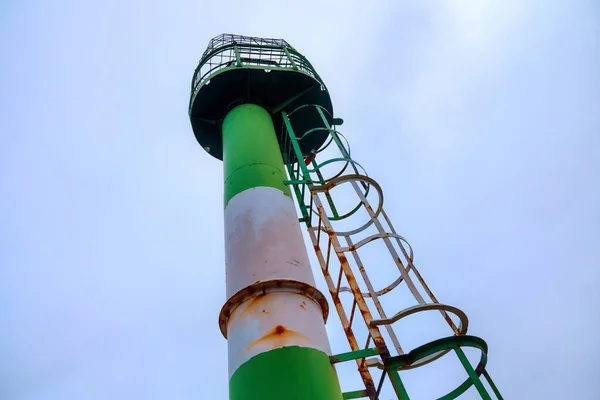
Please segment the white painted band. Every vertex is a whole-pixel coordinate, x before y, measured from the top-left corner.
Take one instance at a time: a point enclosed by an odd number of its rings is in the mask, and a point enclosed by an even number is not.
[[[327,354],[331,354],[321,310],[319,305],[301,294],[285,292],[274,292],[251,298],[236,308],[230,318],[228,326],[228,351],[229,379],[242,363],[257,355],[278,348],[286,346],[297,346],[313,348],[322,351]]]
[[[280,279],[300,281],[315,286],[314,280],[293,200],[278,189],[267,187],[257,187],[240,192],[230,200],[224,212],[225,226],[225,249],[227,296],[229,298],[242,289],[258,281],[266,281]]]

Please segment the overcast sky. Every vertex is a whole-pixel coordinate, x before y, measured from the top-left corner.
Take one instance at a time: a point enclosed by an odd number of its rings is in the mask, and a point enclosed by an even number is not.
[[[439,300],[462,308],[470,318],[470,332],[485,339],[490,347],[488,369],[507,399],[600,399],[600,271],[598,257],[600,246],[600,4],[596,1],[511,0],[499,1],[299,1],[289,6],[286,1],[58,1],[4,0],[0,6],[0,394],[2,400],[183,399],[227,399],[226,343],[217,326],[217,315],[225,299],[222,218],[222,165],[197,145],[187,115],[190,79],[210,38],[224,32],[283,38],[308,57],[327,84],[355,157],[384,188],[387,209],[397,228],[415,247],[417,265]],[[451,371],[432,367],[411,384],[413,398],[427,400],[445,393]],[[346,350],[346,341],[331,328],[334,352]],[[359,383],[340,373],[345,388],[356,389]]]

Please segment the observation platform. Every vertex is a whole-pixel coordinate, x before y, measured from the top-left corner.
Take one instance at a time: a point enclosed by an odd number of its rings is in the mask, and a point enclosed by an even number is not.
[[[271,114],[281,149],[286,138],[286,130],[283,126],[282,112],[290,113],[303,105],[317,105],[326,110],[325,114],[330,126],[333,124],[333,108],[329,94],[322,80],[308,60],[284,40],[252,37],[228,34],[223,34],[212,39],[202,57],[193,77],[189,107],[189,114],[195,136],[199,143],[209,154],[218,159],[223,160],[222,139],[222,122],[229,111],[241,104],[250,103],[262,106]],[[310,112],[315,107],[309,107],[306,112],[297,113],[292,122],[296,131],[305,132],[314,127],[323,126],[321,114]],[[299,140],[300,149],[304,155],[316,150],[324,143],[329,135],[325,130]],[[289,151],[287,160],[296,161],[294,153]]]

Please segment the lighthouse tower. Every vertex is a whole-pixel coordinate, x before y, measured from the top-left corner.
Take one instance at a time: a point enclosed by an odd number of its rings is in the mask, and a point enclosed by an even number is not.
[[[393,226],[384,209],[382,189],[351,156],[349,146],[337,128],[343,121],[335,116],[327,88],[309,61],[284,40],[224,34],[211,40],[193,76],[189,112],[194,134],[205,151],[224,163],[224,217],[226,276],[226,300],[219,314],[219,326],[228,343],[229,395],[230,400],[307,400],[378,399],[385,384],[398,399],[410,398],[401,376],[402,372],[429,364],[453,352],[466,372],[466,379],[439,399],[453,399],[472,389],[483,399],[502,398],[487,371],[487,344],[481,339],[467,334],[468,318],[459,308],[438,301],[415,266],[412,248]],[[410,323],[410,315],[434,311],[448,331],[447,335],[408,350],[393,326],[400,321]],[[371,276],[379,271],[364,261],[365,250],[374,243],[384,244],[379,260],[393,270],[398,278],[378,289]],[[332,355],[325,327],[331,305],[338,317],[349,345],[348,352]],[[326,284],[329,300],[316,286],[302,232],[302,224],[307,231]],[[353,390],[342,392],[335,365],[346,362],[355,362],[359,378]],[[392,304],[396,309],[387,314],[389,294],[404,291],[410,304]],[[474,367],[463,350],[466,346],[479,350],[480,356]],[[336,198],[336,190],[347,188],[343,199]]]

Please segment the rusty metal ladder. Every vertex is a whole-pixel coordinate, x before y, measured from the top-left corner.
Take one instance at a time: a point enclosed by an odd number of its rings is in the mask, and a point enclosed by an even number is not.
[[[372,400],[378,399],[386,376],[389,376],[392,387],[398,399],[410,399],[398,371],[420,367],[433,361],[454,350],[470,377],[455,389],[439,399],[448,400],[456,398],[474,385],[483,399],[492,399],[480,379],[483,374],[497,399],[503,399],[485,369],[487,358],[487,346],[482,339],[467,335],[468,319],[464,312],[453,306],[440,304],[427,285],[413,263],[413,250],[405,239],[397,233],[383,208],[383,193],[376,181],[366,175],[361,166],[350,157],[349,145],[342,143],[343,136],[329,124],[325,109],[315,105],[306,105],[289,114],[282,113],[285,140],[282,147],[290,179],[287,183],[293,190],[302,215],[300,221],[305,223],[326,283],[350,347],[350,351],[330,357],[332,364],[355,360],[365,388],[344,393],[344,399],[368,398]],[[406,354],[392,325],[411,314],[437,309],[450,329],[453,335],[423,345]],[[376,292],[359,253],[361,248],[377,240],[382,240],[399,272],[397,280]],[[416,303],[388,317],[381,303],[381,297],[400,287],[407,288]],[[323,127],[313,128],[305,132],[294,132],[293,113],[301,109],[306,113],[306,107],[310,107],[321,116]],[[333,200],[332,189],[342,185],[350,185],[357,198],[357,204],[348,213],[339,213]],[[303,162],[305,155],[300,151],[299,141],[311,134],[324,134],[329,135],[326,143]],[[360,209],[368,215],[367,222],[351,230],[334,229],[334,225],[355,215]],[[360,312],[368,334],[364,347],[359,345],[353,326],[356,309]],[[472,366],[460,347],[474,347],[481,350],[482,357],[476,368]],[[314,155],[334,148],[340,155],[318,163]],[[337,163],[343,166],[329,177],[324,177],[325,166],[331,166]],[[351,307],[344,307],[340,295],[345,292],[352,294]],[[374,208],[368,199],[374,192],[379,198]],[[380,371],[380,377],[376,386],[372,376],[374,371]],[[450,313],[457,317],[459,324],[454,323]],[[356,279],[356,270],[362,281]],[[370,308],[367,299],[373,304]]]

